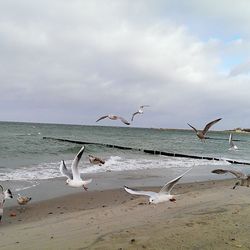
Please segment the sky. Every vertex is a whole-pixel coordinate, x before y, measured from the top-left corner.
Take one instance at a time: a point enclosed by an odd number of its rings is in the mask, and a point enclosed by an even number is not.
[[[10,0],[6,1],[0,0],[0,121],[10,121],[98,125],[96,121],[100,116],[110,114],[119,115],[129,120],[140,105],[151,105],[144,109],[144,115],[136,116],[131,126],[139,127],[178,128],[188,128],[187,122],[201,129],[207,122],[217,118],[223,118],[213,129],[230,129],[238,127],[250,128],[250,29],[249,0],[202,0],[178,0],[174,1],[168,0],[41,0]],[[99,125],[124,126],[118,121],[107,120],[100,121]]]

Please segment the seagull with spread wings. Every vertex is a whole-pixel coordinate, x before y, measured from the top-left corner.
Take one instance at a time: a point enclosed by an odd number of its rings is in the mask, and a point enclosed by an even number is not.
[[[130,124],[127,120],[120,116],[114,115],[108,114],[110,115],[105,115],[101,117],[97,120],[95,121],[97,122],[103,119],[108,118],[112,120],[118,120],[118,119],[122,122],[127,125],[131,125]]]
[[[80,177],[80,173],[78,167],[78,165],[84,151],[85,147],[83,146],[77,154],[74,159],[71,165],[71,171],[67,169],[66,165],[64,161],[61,161],[60,168],[60,170],[61,174],[69,178],[66,180],[66,184],[67,184],[72,187],[82,187],[87,191],[88,188],[85,186],[88,184],[92,181],[92,179],[84,180]]]
[[[176,198],[170,193],[173,188],[180,179],[188,172],[192,169],[193,168],[191,168],[184,173],[178,177],[172,180],[165,184],[159,192],[145,191],[139,191],[131,189],[126,186],[124,186],[124,188],[127,192],[131,194],[136,195],[148,196],[149,198],[149,204],[155,204],[163,202],[170,201],[175,202],[176,200]]]
[[[143,108],[146,107],[151,107],[148,105],[143,105],[139,107],[138,111],[137,111],[134,113],[133,114],[131,120],[132,122],[133,120],[135,115],[141,114],[145,113],[144,112]]]
[[[212,125],[213,126],[216,123],[220,121],[223,118],[218,118],[220,119],[217,119],[208,123],[202,131],[199,131],[194,127],[188,123],[187,124],[195,131],[198,138],[202,140],[205,140],[206,138],[205,136],[208,131]]]
[[[245,186],[249,187],[250,181],[250,175],[247,175],[239,171],[232,170],[220,169],[216,169],[211,172],[213,173],[220,174],[224,174],[229,173],[234,175],[238,180],[235,184],[233,188],[233,189],[237,188],[235,187],[239,185],[241,186]]]

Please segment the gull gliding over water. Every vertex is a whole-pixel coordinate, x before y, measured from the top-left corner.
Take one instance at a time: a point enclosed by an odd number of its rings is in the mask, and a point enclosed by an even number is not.
[[[237,150],[238,148],[233,142],[232,136],[233,137],[231,133],[230,134],[229,139],[229,143],[230,147],[229,150]]]
[[[206,138],[205,136],[208,131],[212,125],[213,125],[221,120],[223,118],[218,118],[220,119],[217,119],[208,123],[202,131],[199,131],[194,127],[188,123],[187,124],[195,131],[198,138],[202,140],[205,140]]]
[[[84,151],[85,147],[83,146],[77,154],[74,159],[71,165],[71,171],[67,169],[67,168],[64,161],[61,162],[60,167],[60,171],[62,174],[63,175],[67,176],[68,178],[66,181],[67,184],[72,187],[82,187],[87,191],[88,188],[85,186],[88,184],[92,181],[92,179],[84,180],[81,179],[80,174],[78,169],[78,165]]]
[[[131,125],[130,124],[127,120],[120,116],[114,115],[109,114],[111,115],[106,115],[101,117],[97,120],[95,121],[97,122],[103,119],[108,118],[112,120],[119,120],[117,119],[122,120],[120,121],[127,125]]]
[[[3,208],[5,200],[5,199],[9,199],[13,198],[12,194],[10,190],[11,189],[8,189],[4,191],[2,186],[0,184],[0,223],[3,215]]]
[[[170,193],[176,183],[188,172],[192,169],[193,168],[191,168],[184,173],[178,177],[172,180],[165,184],[159,192],[145,191],[139,191],[133,190],[125,186],[124,187],[124,188],[127,192],[131,194],[138,195],[149,196],[149,204],[153,203],[154,204],[169,201],[175,202],[176,200],[173,194],[172,196]]]
[[[131,120],[132,122],[133,120],[135,115],[139,114],[143,114],[144,111],[143,110],[144,107],[151,107],[148,105],[144,105],[140,106],[140,107],[137,112],[133,113]]]
[[[233,174],[239,181],[236,182],[233,188],[233,189],[237,188],[235,187],[239,185],[241,186],[245,186],[249,187],[250,181],[250,175],[247,175],[241,172],[232,170],[218,169],[216,169],[211,172],[213,173],[220,174],[224,174],[229,173]]]

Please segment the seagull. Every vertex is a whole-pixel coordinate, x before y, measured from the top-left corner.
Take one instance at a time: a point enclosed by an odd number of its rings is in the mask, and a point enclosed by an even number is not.
[[[18,193],[17,201],[19,205],[26,205],[32,198],[27,196],[23,196],[19,194]]]
[[[218,169],[216,169],[211,172],[213,173],[220,174],[224,174],[229,173],[233,174],[239,181],[236,182],[233,188],[233,189],[237,188],[235,187],[239,185],[241,186],[245,186],[249,187],[250,181],[250,175],[247,175],[241,172],[232,170]]]
[[[130,124],[127,120],[120,116],[114,115],[109,114],[111,115],[106,115],[101,117],[97,120],[95,121],[97,122],[103,119],[108,118],[112,120],[119,120],[117,119],[122,120],[120,121],[127,125],[131,125]]]
[[[133,120],[135,115],[139,114],[143,114],[144,111],[143,110],[144,107],[151,107],[148,105],[143,105],[141,106],[140,106],[137,112],[133,113],[131,120],[132,122]]]
[[[100,166],[103,164],[105,164],[105,161],[97,157],[90,155],[88,155],[90,163],[94,164],[98,164]]]
[[[85,147],[83,146],[77,154],[74,159],[71,165],[71,171],[67,169],[65,162],[62,159],[60,166],[60,170],[61,174],[67,176],[68,178],[65,183],[72,187],[83,187],[86,192],[88,188],[85,186],[88,184],[93,181],[91,180],[93,179],[82,180],[78,169],[78,165],[84,151]]]
[[[184,173],[178,177],[172,180],[165,184],[159,192],[145,191],[139,191],[133,190],[131,189],[126,186],[124,186],[124,188],[127,192],[131,194],[138,195],[149,196],[149,204],[153,203],[154,204],[155,204],[168,201],[175,202],[176,202],[176,200],[174,196],[170,194],[171,191],[175,184],[188,172],[192,169],[193,168],[191,168]]]
[[[2,186],[0,184],[0,223],[3,215],[3,207],[5,200],[5,199],[9,199],[13,198],[12,194],[10,190],[11,189],[8,189],[4,191]]]
[[[202,131],[199,131],[194,127],[188,123],[187,124],[195,131],[197,136],[198,136],[199,139],[204,140],[207,138],[205,136],[208,131],[210,127],[222,119],[223,118],[218,118],[220,119],[217,119],[208,123]]]
[[[233,142],[232,138],[233,138],[232,134],[230,133],[229,139],[229,143],[230,147],[229,150],[237,150],[238,148]]]

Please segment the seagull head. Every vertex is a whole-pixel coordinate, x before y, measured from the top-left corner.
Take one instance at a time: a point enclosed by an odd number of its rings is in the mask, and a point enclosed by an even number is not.
[[[159,203],[159,199],[156,197],[150,197],[149,200],[149,204],[155,204]]]
[[[149,199],[149,204],[154,203],[154,200],[151,196]]]

